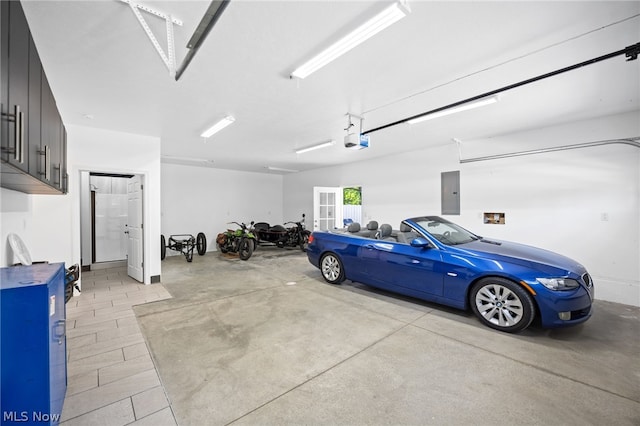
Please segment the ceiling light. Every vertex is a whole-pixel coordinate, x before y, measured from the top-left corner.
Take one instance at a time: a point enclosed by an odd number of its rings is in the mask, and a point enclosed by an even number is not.
[[[295,154],[300,154],[319,149],[327,147],[334,145],[335,141],[334,140],[330,140],[325,142],[324,142],[304,148],[299,149],[295,151],[297,153]]]
[[[470,102],[454,107],[448,108],[438,111],[425,114],[409,120],[406,122],[413,124],[432,119],[468,110],[488,105],[495,103],[499,101],[499,96],[495,95]]]
[[[218,132],[234,122],[235,118],[232,116],[226,116],[201,134],[201,137],[207,138]]]
[[[291,78],[298,78],[303,79],[319,69],[378,33],[409,14],[410,10],[404,1],[399,1],[390,6],[320,53],[299,67],[291,73]]]
[[[169,161],[167,162],[174,161],[188,162],[214,164],[214,160],[200,158],[186,157],[176,156],[162,155],[160,160]]]
[[[287,172],[290,173],[298,172],[300,170],[296,170],[283,168],[278,167],[268,166],[267,169],[271,171]]]

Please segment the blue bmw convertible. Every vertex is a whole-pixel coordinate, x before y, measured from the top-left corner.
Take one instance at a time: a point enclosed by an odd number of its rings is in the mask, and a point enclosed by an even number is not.
[[[387,224],[378,226],[373,221],[363,230],[356,222],[344,230],[326,232],[316,231],[310,237],[307,252],[309,261],[320,270],[324,279],[331,284],[338,284],[346,279],[397,293],[462,309],[471,309],[481,322],[492,328],[507,332],[518,332],[526,328],[537,316],[545,329],[580,324],[590,318],[594,291],[593,281],[584,267],[576,261],[550,251],[515,243],[485,238],[472,233],[449,221],[436,216],[424,216],[404,220],[397,231]]]

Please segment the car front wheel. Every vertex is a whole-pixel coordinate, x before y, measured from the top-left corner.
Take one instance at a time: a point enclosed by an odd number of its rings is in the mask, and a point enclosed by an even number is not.
[[[528,327],[534,319],[535,310],[532,298],[526,290],[517,284],[506,279],[496,277],[482,279],[473,286],[470,296],[470,304],[475,315],[486,325],[497,330],[512,333],[518,332]]]
[[[331,253],[327,253],[321,258],[320,267],[323,277],[328,283],[333,284],[338,284],[345,280],[345,274],[343,266],[339,258],[335,254]]]

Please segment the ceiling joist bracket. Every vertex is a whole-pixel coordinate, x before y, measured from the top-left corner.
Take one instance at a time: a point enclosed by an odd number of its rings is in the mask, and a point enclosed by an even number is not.
[[[167,68],[171,76],[174,77],[176,73],[176,66],[174,42],[173,25],[182,26],[182,21],[175,18],[170,15],[164,13],[134,2],[129,0],[119,0],[129,5],[132,11]],[[140,12],[140,10],[158,17],[164,19],[166,23],[167,49],[167,54],[165,52]]]

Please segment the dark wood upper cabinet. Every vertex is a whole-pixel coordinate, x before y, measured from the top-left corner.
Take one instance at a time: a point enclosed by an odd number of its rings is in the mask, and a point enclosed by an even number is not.
[[[0,1],[0,51],[1,57],[0,78],[1,92],[0,97],[2,113],[0,131],[1,142],[0,165],[0,182],[2,187],[29,193],[65,193],[68,185],[66,173],[66,131],[28,26],[22,6],[19,1]]]

